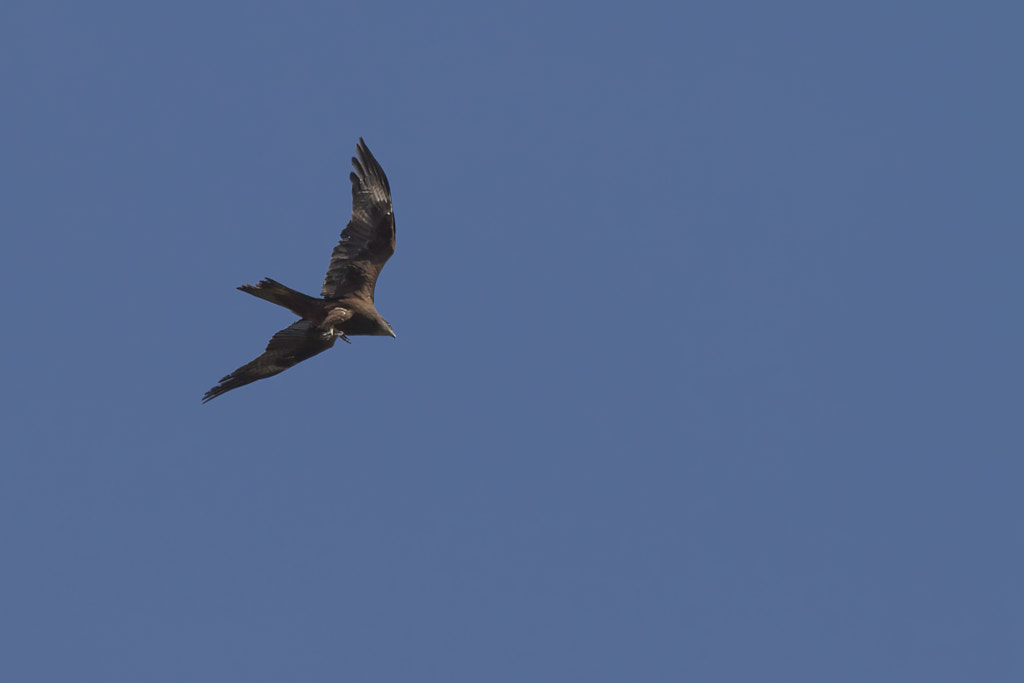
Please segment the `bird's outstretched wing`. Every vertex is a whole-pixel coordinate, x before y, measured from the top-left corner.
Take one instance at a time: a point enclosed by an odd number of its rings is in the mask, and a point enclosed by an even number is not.
[[[202,398],[205,403],[226,392],[258,380],[275,375],[299,363],[332,347],[337,339],[332,335],[327,337],[313,322],[306,320],[299,320],[288,327],[276,333],[269,342],[264,353],[254,360],[222,378],[217,385],[209,390]]]
[[[361,138],[357,146],[357,158],[353,157],[352,162],[355,172],[351,173],[353,207],[350,221],[341,234],[341,239],[332,252],[330,263],[322,288],[322,297],[331,300],[355,294],[372,301],[377,278],[382,268],[395,251],[395,224],[389,184],[384,172]]]

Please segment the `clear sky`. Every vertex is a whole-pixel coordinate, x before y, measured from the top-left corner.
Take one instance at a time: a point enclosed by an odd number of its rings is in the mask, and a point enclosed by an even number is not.
[[[1024,438],[1022,434],[1024,182],[1023,6],[1018,2],[296,2],[62,2],[7,0],[0,5],[0,164],[3,304],[0,491],[0,680],[15,682],[455,682],[1024,681]],[[356,338],[282,374],[199,404],[218,378],[254,357],[292,315],[234,289],[268,276],[315,295],[350,209],[349,159],[362,135],[391,178],[399,244],[377,287],[377,304],[399,338]]]

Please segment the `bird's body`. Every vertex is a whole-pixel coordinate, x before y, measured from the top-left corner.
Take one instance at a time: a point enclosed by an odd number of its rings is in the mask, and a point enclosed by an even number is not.
[[[379,272],[395,250],[395,225],[389,185],[383,170],[360,138],[356,158],[351,159],[355,172],[351,174],[353,201],[352,216],[332,254],[320,298],[309,296],[268,278],[255,285],[243,285],[237,289],[288,309],[301,319],[274,335],[262,355],[223,378],[203,396],[204,403],[228,391],[276,374],[332,347],[337,339],[360,335],[395,336],[390,324],[381,317],[374,306],[374,289]]]

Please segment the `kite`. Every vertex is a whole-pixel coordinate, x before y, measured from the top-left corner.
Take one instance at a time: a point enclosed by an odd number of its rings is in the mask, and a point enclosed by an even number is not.
[[[272,336],[263,354],[224,377],[202,397],[203,404],[234,389],[281,372],[332,347],[338,338],[349,343],[349,336],[366,335],[396,337],[392,327],[377,311],[374,304],[375,285],[382,268],[395,251],[395,224],[389,183],[383,170],[360,137],[352,163],[355,171],[350,174],[353,200],[352,215],[333,251],[319,298],[306,295],[268,278],[255,285],[245,284],[237,289],[290,310],[301,318]]]

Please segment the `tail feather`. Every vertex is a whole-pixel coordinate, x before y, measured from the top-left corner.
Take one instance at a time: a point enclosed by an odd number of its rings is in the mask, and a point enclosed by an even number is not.
[[[247,284],[237,288],[239,290],[286,308],[290,310],[300,317],[316,321],[323,317],[323,300],[300,293],[274,280],[267,278],[262,280],[256,286]]]

